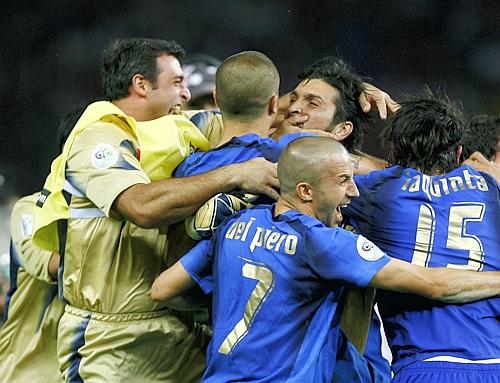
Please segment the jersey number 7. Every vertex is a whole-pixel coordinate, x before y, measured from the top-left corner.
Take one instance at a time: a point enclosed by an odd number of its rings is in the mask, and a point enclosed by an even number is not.
[[[243,317],[226,337],[219,348],[219,352],[223,354],[229,355],[239,342],[246,336],[251,325],[256,315],[267,299],[274,286],[274,277],[272,271],[266,266],[261,264],[257,265],[249,263],[245,263],[242,268],[242,275],[247,278],[255,279],[258,281],[250,296],[245,306]]]

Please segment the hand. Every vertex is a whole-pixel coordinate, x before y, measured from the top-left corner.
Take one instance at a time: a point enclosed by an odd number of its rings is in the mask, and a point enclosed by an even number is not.
[[[295,124],[295,117],[290,117],[286,119],[281,119],[281,121],[275,123],[272,128],[269,136],[275,140],[279,140],[283,136],[287,134],[293,133],[297,133],[302,132],[302,128],[301,128]]]
[[[491,175],[500,183],[500,166],[496,163],[492,161],[488,161],[481,153],[476,151],[466,160],[463,163],[472,167],[479,171],[487,173]]]
[[[371,110],[372,106],[374,106],[377,108],[379,115],[381,119],[386,119],[388,114],[392,114],[399,109],[400,105],[396,102],[385,92],[368,83],[363,83],[364,90],[359,97],[359,103],[363,111],[367,113]]]
[[[279,189],[279,183],[277,175],[277,164],[272,163],[261,157],[238,164],[232,166],[236,168],[237,180],[240,189],[245,192],[260,194],[264,194],[276,200],[279,198],[279,194],[276,189]]]
[[[287,134],[296,133],[310,133],[318,135],[323,137],[327,137],[335,139],[334,135],[332,133],[315,129],[310,129],[304,130],[302,126],[308,119],[307,115],[302,116],[300,115],[290,115],[289,117],[281,121],[281,123],[277,129],[269,136],[275,140],[279,140],[283,136]]]

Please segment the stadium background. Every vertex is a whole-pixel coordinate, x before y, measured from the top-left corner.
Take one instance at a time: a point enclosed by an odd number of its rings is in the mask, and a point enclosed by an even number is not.
[[[405,93],[419,91],[425,83],[462,101],[468,113],[500,114],[500,2],[474,0],[386,0],[380,1],[343,0],[321,1],[260,0],[246,1],[147,0],[141,1],[53,0],[42,2],[3,0],[1,4],[0,109],[0,202],[6,202],[15,196],[27,194],[39,189],[49,170],[51,160],[58,152],[54,138],[59,119],[75,104],[101,97],[99,68],[101,50],[111,38],[136,36],[174,39],[190,53],[203,52],[221,59],[240,50],[259,50],[271,57],[282,74],[281,92],[288,91],[295,85],[297,73],[314,60],[328,54],[340,55],[361,74],[398,99]],[[0,213],[0,254],[5,253],[8,240],[8,207],[2,207]],[[384,155],[375,138],[380,128],[375,128],[365,142],[365,149],[372,154]]]

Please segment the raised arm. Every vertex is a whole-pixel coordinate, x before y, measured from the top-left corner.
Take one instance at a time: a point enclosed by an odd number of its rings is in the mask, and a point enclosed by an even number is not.
[[[158,227],[177,222],[193,214],[200,206],[214,195],[220,192],[227,192],[238,189],[258,194],[265,194],[275,199],[279,198],[276,190],[279,186],[276,169],[276,165],[269,162],[263,158],[256,158],[243,163],[226,166],[197,176],[182,178],[174,178],[146,184],[136,184],[123,191],[116,199],[112,208],[122,216],[141,227],[148,228]]]
[[[500,272],[494,271],[482,272],[478,272],[445,268],[426,268],[395,259],[391,259],[372,279],[370,283],[371,286],[388,290],[419,295],[429,299],[437,300],[449,303],[464,303],[495,296],[500,294]]]
[[[358,101],[364,112],[368,113],[372,108],[372,107],[376,107],[377,110],[381,119],[386,119],[388,115],[393,113],[399,109],[399,104],[392,99],[389,94],[383,91],[371,84],[367,83],[363,83],[364,91],[361,93]]]

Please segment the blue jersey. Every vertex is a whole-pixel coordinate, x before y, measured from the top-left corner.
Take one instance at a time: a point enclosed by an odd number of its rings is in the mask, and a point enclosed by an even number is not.
[[[315,134],[307,133],[294,133],[285,135],[278,141],[269,138],[265,138],[255,134],[249,134],[233,138],[225,144],[206,152],[197,152],[191,155],[182,162],[177,168],[174,173],[174,177],[184,177],[197,175],[227,165],[239,163],[258,157],[265,157],[268,161],[276,163],[285,147],[292,141],[300,137],[315,136]]]
[[[327,344],[339,345],[339,339],[332,339],[331,326],[338,326],[339,319],[337,304],[344,285],[350,283],[365,287],[373,277],[390,259],[364,237],[355,235],[339,228],[328,228],[314,218],[292,210],[273,218],[273,205],[261,205],[241,212],[226,220],[219,228],[211,240],[201,242],[181,259],[182,265],[198,284],[207,292],[213,291],[214,334],[208,352],[208,366],[203,380],[207,382],[234,382],[247,381],[262,382],[305,381],[292,378],[300,375],[311,366],[303,361],[314,357],[311,352],[324,356],[315,341],[315,334],[328,338]],[[328,317],[322,324],[313,319],[323,304],[327,304],[322,314]],[[318,327],[316,331],[308,327],[310,323]],[[330,350],[335,355],[335,347]]]
[[[425,267],[444,267],[466,269],[479,271],[500,270],[500,188],[494,179],[467,166],[462,166],[443,176],[427,176],[415,170],[396,166],[354,178],[360,192],[360,197],[351,201],[345,212],[354,222],[361,233],[371,240],[390,256]],[[428,300],[411,295],[397,294],[378,290],[377,297],[387,336],[393,355],[393,370],[397,371],[410,363],[438,357],[452,357],[473,360],[495,359],[500,357],[500,298],[492,298],[466,304],[453,305]]]

